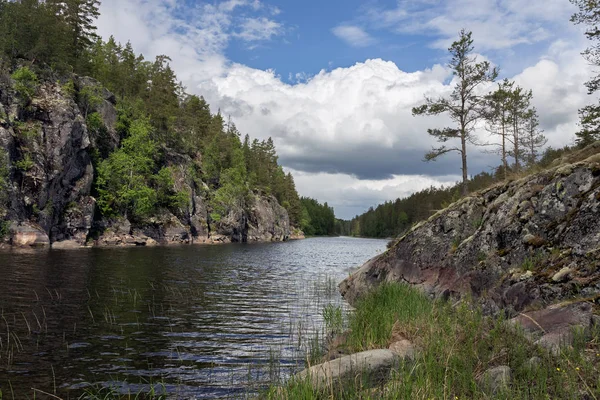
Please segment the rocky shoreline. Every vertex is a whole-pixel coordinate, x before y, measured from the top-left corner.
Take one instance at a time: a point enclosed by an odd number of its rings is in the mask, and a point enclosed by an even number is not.
[[[90,77],[72,76],[75,93],[95,92],[100,100],[83,110],[76,101],[76,97],[57,82],[50,79],[43,81],[30,103],[24,106],[12,87],[11,81],[0,82],[0,147],[5,150],[0,155],[4,165],[9,165],[5,198],[7,206],[0,218],[0,244],[19,246],[50,246],[54,248],[77,248],[91,246],[150,246],[162,244],[175,244],[285,241],[291,238],[301,238],[303,233],[291,226],[288,212],[273,196],[257,190],[249,192],[244,201],[229,208],[223,215],[215,216],[209,204],[212,193],[208,185],[190,171],[202,170],[202,157],[179,153],[167,148],[162,149],[164,165],[173,172],[172,192],[183,194],[186,198],[179,207],[163,208],[144,220],[128,220],[127,216],[113,217],[100,214],[93,187],[95,176],[94,158],[99,151],[113,151],[119,147],[121,140],[118,130],[118,115],[115,96]],[[86,116],[93,112],[100,116],[104,129],[94,130],[87,126]]]

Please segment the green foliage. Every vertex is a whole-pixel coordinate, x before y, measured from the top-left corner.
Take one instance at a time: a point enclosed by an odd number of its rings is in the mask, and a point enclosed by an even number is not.
[[[321,204],[316,200],[311,198],[302,197],[300,200],[303,210],[301,220],[301,227],[305,234],[309,236],[321,236],[334,235],[336,222],[333,208],[329,207],[327,203]]]
[[[96,138],[96,146],[94,150],[96,150],[98,155],[99,159],[106,159],[109,155],[112,148],[110,135],[101,115],[97,112],[93,112],[88,114],[86,118],[86,125],[88,129],[92,136]]]
[[[211,216],[214,220],[218,221],[228,213],[230,209],[237,206],[239,207],[243,205],[246,195],[248,191],[246,185],[246,170],[242,152],[239,148],[234,155],[233,165],[222,173],[220,177],[220,187],[214,193],[211,203],[213,210]],[[218,216],[217,219],[213,217]]]
[[[147,120],[139,120],[132,123],[128,138],[124,140],[120,149],[114,152],[105,160],[98,165],[98,175],[96,186],[99,195],[98,204],[103,214],[108,216],[123,215],[129,215],[137,219],[142,219],[150,215],[157,203],[157,192],[148,186],[155,164],[154,158],[157,148],[155,142],[150,139],[151,126]]]
[[[29,150],[31,150],[33,143],[40,138],[40,133],[42,128],[40,123],[24,122],[16,122],[14,126],[19,136],[21,144],[22,149],[26,148]]]
[[[600,66],[600,31],[597,26],[600,22],[600,5],[597,1],[579,0],[570,0],[571,3],[578,7],[578,11],[571,17],[571,21],[576,24],[581,24],[586,26],[585,36],[591,41],[591,45],[583,53],[584,58],[592,65],[596,66]],[[588,105],[579,110],[581,130],[576,133],[578,145],[583,147],[597,140],[600,140],[600,103]],[[588,90],[588,94],[592,95],[600,89],[600,74],[597,73],[585,84]]]
[[[25,102],[29,102],[35,94],[38,86],[38,80],[37,76],[30,68],[26,66],[18,69],[10,76],[15,82],[14,87],[18,94],[23,98]]]
[[[173,175],[174,173],[172,168],[168,167],[162,167],[154,177],[157,194],[157,200],[159,205],[170,209],[183,209],[189,205],[190,199],[190,194],[183,191],[176,192],[174,189],[175,183]]]
[[[0,148],[0,218],[4,217],[6,210],[7,193],[9,182],[9,174],[8,155],[6,150]],[[0,239],[6,234],[5,229],[4,222],[0,222]]]
[[[84,116],[87,121],[88,114],[100,106],[104,100],[102,96],[102,87],[97,85],[92,86],[86,86],[80,90],[77,94],[77,101],[79,105],[83,112]]]
[[[17,169],[23,172],[26,172],[31,170],[35,165],[29,153],[25,153],[23,158],[22,159],[15,162],[14,164]]]
[[[322,312],[324,322],[327,333],[340,334],[344,329],[344,318],[342,310],[340,306],[336,306],[332,304],[328,304],[330,305],[325,306]]]
[[[65,96],[66,96],[73,99],[75,98],[76,92],[74,81],[70,78],[66,83],[61,86],[61,90]]]

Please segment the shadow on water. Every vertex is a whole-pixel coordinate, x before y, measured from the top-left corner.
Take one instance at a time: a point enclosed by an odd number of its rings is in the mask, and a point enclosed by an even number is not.
[[[9,251],[0,254],[0,385],[4,399],[33,397],[33,387],[66,398],[76,398],[87,385],[112,386],[124,392],[144,390],[157,383],[164,385],[172,397],[212,398],[241,396],[249,390],[263,387],[276,377],[284,377],[301,368],[310,344],[306,341],[323,329],[322,309],[327,304],[344,305],[337,291],[337,283],[347,275],[349,267],[357,266],[385,249],[385,241],[347,238],[315,238],[301,241],[271,244],[110,249],[85,249],[74,251]]]

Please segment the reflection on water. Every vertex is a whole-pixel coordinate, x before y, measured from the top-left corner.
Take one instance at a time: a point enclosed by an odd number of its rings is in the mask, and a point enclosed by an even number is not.
[[[247,391],[249,386],[257,388],[265,385],[273,374],[274,365],[281,366],[283,376],[301,368],[311,334],[322,330],[321,310],[325,304],[342,304],[336,285],[349,271],[385,249],[385,241],[347,238],[316,238],[286,243],[270,244],[111,249],[86,249],[74,251],[11,251],[0,254],[0,388],[6,398],[32,396],[32,387],[73,399],[87,384],[114,385],[135,391],[157,382],[165,385],[174,398],[202,398],[235,397]]]

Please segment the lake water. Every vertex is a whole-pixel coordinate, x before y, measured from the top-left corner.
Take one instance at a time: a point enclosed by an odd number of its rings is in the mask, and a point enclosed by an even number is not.
[[[385,250],[386,241],[348,238],[315,238],[284,243],[262,244],[111,249],[86,249],[70,251],[10,250],[0,254],[0,389],[6,399],[34,398],[34,388],[65,398],[77,398],[86,385],[114,387],[123,392],[145,390],[155,383],[165,387],[172,398],[239,398],[249,391],[263,388],[275,376],[287,376],[301,368],[312,337],[323,330],[322,309],[327,304],[344,305],[336,286],[352,269]]]

